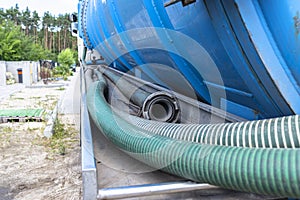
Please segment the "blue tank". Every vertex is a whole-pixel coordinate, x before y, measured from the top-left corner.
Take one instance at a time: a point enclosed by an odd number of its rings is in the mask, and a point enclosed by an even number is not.
[[[268,118],[296,114],[300,114],[300,0],[196,0],[95,0],[81,0],[79,4],[79,34],[83,39],[87,48],[97,50],[105,59],[106,64],[119,70],[130,73],[143,79],[189,96],[195,95],[198,99],[219,108],[248,119]]]

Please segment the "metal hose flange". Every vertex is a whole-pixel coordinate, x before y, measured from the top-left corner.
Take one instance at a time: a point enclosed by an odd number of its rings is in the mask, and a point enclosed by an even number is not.
[[[163,122],[170,122],[170,123],[179,121],[178,120],[180,115],[179,103],[175,96],[171,95],[170,94],[165,92],[160,91],[149,95],[144,101],[142,108],[142,113],[144,118],[146,119]]]
[[[92,83],[87,92],[88,108],[92,118],[106,137],[121,149],[133,157],[155,168],[195,181],[208,183],[230,189],[267,195],[282,197],[300,198],[300,170],[299,166],[300,158],[300,149],[266,149],[260,148],[256,149],[250,148],[232,147],[216,145],[206,145],[190,142],[177,140],[155,134],[149,131],[143,130],[129,123],[117,114],[113,113],[110,106],[107,103],[103,94],[106,84],[103,79],[99,79],[99,82]]]

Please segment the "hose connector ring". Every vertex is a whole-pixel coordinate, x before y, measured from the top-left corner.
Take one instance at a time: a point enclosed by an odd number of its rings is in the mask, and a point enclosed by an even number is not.
[[[179,120],[180,112],[179,103],[176,97],[175,96],[168,93],[166,92],[160,91],[150,94],[145,100],[142,107],[142,116],[146,119],[158,121],[163,122],[175,123]]]

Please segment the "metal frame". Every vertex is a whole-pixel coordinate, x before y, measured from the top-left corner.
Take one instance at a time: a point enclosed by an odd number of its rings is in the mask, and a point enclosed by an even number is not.
[[[80,84],[81,90],[81,109],[80,113],[81,117],[80,116],[81,122],[81,133],[82,165],[82,169],[83,191],[83,199],[86,200],[95,200],[97,197],[97,192],[98,188],[97,181],[97,175],[93,149],[93,143],[90,125],[89,115],[88,113],[86,101],[86,92],[84,76],[83,68],[82,67],[80,72],[81,78]]]

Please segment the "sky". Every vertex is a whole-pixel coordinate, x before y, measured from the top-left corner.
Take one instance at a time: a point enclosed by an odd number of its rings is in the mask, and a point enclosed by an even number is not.
[[[52,15],[58,16],[60,14],[70,13],[77,12],[77,6],[78,0],[0,0],[0,8],[8,9],[9,8],[13,7],[17,4],[19,5],[20,11],[25,10],[27,5],[31,12],[35,10],[38,12],[40,17],[44,15],[44,11],[45,12],[49,11]]]

